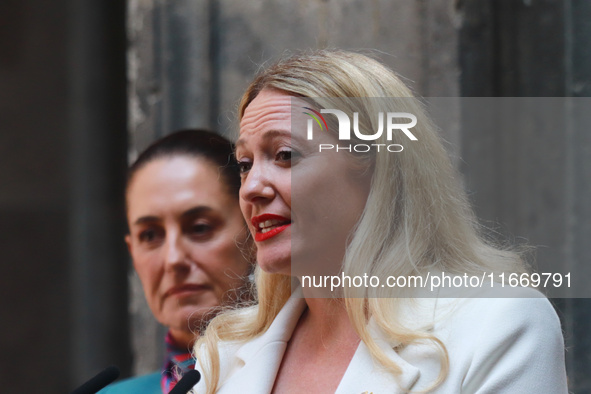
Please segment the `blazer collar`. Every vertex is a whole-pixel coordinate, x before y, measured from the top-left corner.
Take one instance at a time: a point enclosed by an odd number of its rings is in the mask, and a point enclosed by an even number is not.
[[[391,361],[395,362],[401,370],[401,374],[397,378],[376,361],[372,357],[369,350],[365,344],[361,341],[335,393],[335,394],[356,393],[354,394],[387,392],[396,394],[408,393],[420,376],[420,370],[406,361],[393,349],[396,344],[389,340],[382,331],[371,319],[369,325],[370,333],[379,347]]]
[[[258,352],[267,345],[274,342],[280,342],[287,343],[290,339],[299,319],[306,307],[305,299],[303,298],[301,288],[297,288],[292,294],[278,314],[266,332],[250,341],[246,343],[237,351],[236,356],[245,363],[250,361],[257,356]]]
[[[221,355],[221,367],[232,365],[231,378],[222,384],[220,392],[227,393],[239,392],[246,393],[267,393],[271,392],[285,350],[297,323],[306,306],[305,300],[302,296],[301,289],[297,289],[288,300],[266,332],[260,336],[240,346],[232,357],[227,358]],[[371,334],[383,352],[401,368],[401,373],[397,378],[387,371],[372,358],[368,348],[361,341],[337,389],[336,394],[355,393],[355,394],[388,392],[393,393],[407,393],[417,381],[420,375],[419,369],[406,361],[392,348],[397,345],[389,340],[374,322],[370,321],[369,328]]]
[[[273,387],[276,376],[289,340],[301,315],[306,307],[305,299],[301,296],[301,289],[294,291],[267,331],[261,335],[241,345],[236,350],[235,343],[220,344],[220,369],[226,372],[221,378],[221,384],[218,393],[234,393],[238,392],[248,394],[270,393]]]

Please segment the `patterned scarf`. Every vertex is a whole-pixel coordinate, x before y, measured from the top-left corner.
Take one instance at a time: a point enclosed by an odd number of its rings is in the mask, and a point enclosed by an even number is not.
[[[161,381],[161,386],[163,394],[168,394],[180,379],[184,373],[194,369],[195,361],[190,353],[189,349],[179,347],[174,340],[169,332],[166,336],[165,340],[166,344],[166,356]]]

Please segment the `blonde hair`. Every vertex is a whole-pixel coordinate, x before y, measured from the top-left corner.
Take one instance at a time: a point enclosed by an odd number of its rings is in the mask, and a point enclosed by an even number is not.
[[[435,127],[428,118],[423,107],[395,73],[377,61],[365,55],[337,50],[320,50],[293,55],[282,59],[259,74],[244,93],[239,108],[239,118],[243,116],[246,108],[263,89],[277,89],[295,97],[312,98],[318,107],[334,98],[362,98],[354,101],[355,111],[359,112],[359,124],[368,130],[376,130],[376,120],[366,115],[375,113],[376,101],[363,98],[394,98],[397,111],[412,113],[418,118],[413,131],[421,143],[415,143],[402,154],[376,154],[365,158],[372,167],[371,190],[363,213],[348,244],[342,268],[347,275],[405,276],[423,274],[433,268],[452,274],[473,274],[497,272],[526,272],[526,266],[518,253],[495,247],[484,239],[460,182]],[[220,375],[218,341],[247,341],[266,331],[290,295],[290,277],[266,273],[257,268],[255,276],[258,305],[241,310],[229,311],[216,317],[196,344],[195,351],[203,368],[209,393],[215,393]],[[399,302],[392,289],[370,289],[359,295],[359,289],[344,288],[345,307],[351,323],[373,357],[396,377],[401,373],[401,368],[384,354],[370,334],[368,324],[370,317],[386,335],[402,346],[417,342],[431,342],[439,349],[441,366],[440,373],[432,388],[443,382],[448,375],[449,361],[445,345],[431,333],[406,328],[400,321],[397,313]],[[385,132],[376,143],[387,143]]]

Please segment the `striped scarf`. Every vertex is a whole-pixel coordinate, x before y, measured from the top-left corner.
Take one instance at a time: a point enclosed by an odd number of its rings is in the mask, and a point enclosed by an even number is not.
[[[166,336],[165,340],[166,346],[166,356],[161,381],[161,386],[163,394],[168,394],[180,379],[184,373],[194,369],[195,361],[192,356],[189,349],[181,348],[177,345],[169,332]]]

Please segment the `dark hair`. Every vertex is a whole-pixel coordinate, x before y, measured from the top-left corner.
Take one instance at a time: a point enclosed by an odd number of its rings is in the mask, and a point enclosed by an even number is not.
[[[186,129],[177,131],[155,141],[139,155],[135,161],[129,168],[127,173],[126,192],[135,174],[147,164],[157,159],[179,156],[186,156],[204,158],[214,165],[219,167],[222,178],[232,195],[238,196],[238,191],[240,187],[240,178],[239,169],[237,164],[233,157],[234,145],[225,138],[213,132],[202,129]]]

